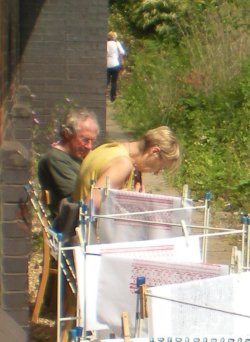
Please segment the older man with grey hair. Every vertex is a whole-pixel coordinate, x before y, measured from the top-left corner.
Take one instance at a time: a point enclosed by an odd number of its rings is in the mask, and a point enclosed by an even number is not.
[[[68,113],[65,120],[60,129],[60,135],[61,139],[57,142],[53,143],[50,149],[42,157],[38,164],[38,175],[39,181],[43,190],[47,190],[49,194],[49,203],[48,205],[51,212],[52,220],[56,217],[58,213],[59,205],[62,199],[70,196],[74,190],[76,179],[78,175],[83,158],[87,155],[92,148],[99,132],[99,126],[95,114],[91,111],[85,109],[71,109]]]

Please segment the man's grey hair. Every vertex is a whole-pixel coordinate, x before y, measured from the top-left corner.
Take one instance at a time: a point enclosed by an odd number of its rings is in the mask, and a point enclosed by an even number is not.
[[[74,134],[78,131],[79,121],[84,121],[88,119],[92,119],[95,123],[97,128],[97,134],[99,134],[100,130],[99,124],[97,120],[96,114],[92,111],[85,108],[76,109],[74,108],[75,109],[70,109],[67,115],[66,114],[65,122],[61,125],[60,130],[60,135],[63,139],[65,130],[67,130],[71,133]]]

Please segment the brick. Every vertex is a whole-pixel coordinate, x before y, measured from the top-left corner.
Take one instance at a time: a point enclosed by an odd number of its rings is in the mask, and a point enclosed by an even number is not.
[[[13,273],[18,274],[27,274],[28,270],[28,257],[7,257],[3,256],[2,260],[3,270],[4,273],[9,274]]]
[[[2,185],[2,189],[1,187],[2,193],[2,201],[6,203],[17,202],[21,199],[25,202],[27,198],[27,193],[25,190],[24,185]]]
[[[31,128],[33,127],[33,123],[31,119],[32,114],[33,115],[30,111],[30,115],[26,117],[27,116],[21,117],[18,116],[14,117],[13,116],[11,128],[13,133],[13,131],[14,127],[16,131],[17,128]],[[13,139],[13,134],[12,136]]]
[[[25,155],[29,158],[28,160],[24,158],[21,151],[20,150],[2,149],[1,152],[1,157],[4,161],[4,166],[5,168],[12,167],[25,167],[29,166],[30,162],[30,157],[26,151]]]
[[[20,256],[25,256],[29,255],[30,249],[31,244],[29,239],[25,239],[19,238],[20,239],[14,238],[16,239],[4,239],[3,242],[3,252],[6,257],[11,256],[15,256],[13,257]]]
[[[29,212],[25,211],[27,210],[27,208],[24,204],[21,198],[19,203],[3,203],[2,208],[2,221],[5,222],[15,221],[16,222],[27,222],[29,219]]]
[[[2,235],[4,239],[11,238],[25,238],[25,239],[30,236],[30,230],[31,228],[27,226],[28,225],[23,222],[14,222],[16,223],[8,222],[3,222],[2,225]]]
[[[31,118],[30,117],[31,113],[31,109],[27,106],[23,105],[17,105],[12,109],[12,113],[11,113],[13,117]]]
[[[33,128],[26,127],[21,129],[17,128],[16,130],[15,137],[17,140],[21,140],[23,145],[27,148],[31,149],[32,145],[32,140],[28,137],[31,137],[33,133]],[[33,121],[33,116],[32,119]]]
[[[31,74],[32,77],[36,76],[36,73],[39,72],[43,74],[45,74],[45,76],[48,76],[48,73],[53,71],[53,73],[63,74],[65,70],[64,69],[64,65],[61,63],[53,64],[53,69],[51,66],[51,69],[48,65],[44,64],[40,64],[39,66],[39,70],[38,71],[37,64],[33,64],[31,63],[30,62],[28,71],[24,72],[24,76],[27,74]]]
[[[13,274],[9,275],[2,275],[3,287],[5,291],[26,291],[28,288],[28,275],[18,275]]]
[[[19,170],[15,168],[6,168],[2,173],[2,182],[6,183],[4,184],[20,185],[27,184],[29,180],[30,176],[28,170],[24,168],[25,169],[19,169]]]
[[[23,308],[28,304],[28,295],[27,291],[23,292],[7,292],[7,293],[3,291],[2,296],[2,303],[3,307],[10,309],[14,309]]]
[[[5,202],[2,206],[2,220],[5,221],[15,221],[17,218],[19,211],[18,203],[17,205],[16,203],[10,204],[5,204]]]

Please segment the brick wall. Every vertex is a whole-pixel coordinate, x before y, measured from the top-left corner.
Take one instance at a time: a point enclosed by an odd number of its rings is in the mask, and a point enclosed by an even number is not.
[[[26,198],[23,185],[28,183],[30,177],[31,159],[32,127],[32,120],[30,100],[30,90],[26,87],[20,87],[16,93],[10,110],[6,112],[7,116],[5,124],[5,136],[0,150],[1,172],[0,192],[1,214],[1,308],[13,318],[21,326],[25,328],[29,327],[29,319],[30,315],[29,311],[28,290],[28,262],[30,254],[30,230],[23,220],[22,205]]]
[[[106,41],[108,0],[70,0],[66,1],[58,0],[39,1],[21,0],[21,17],[26,18],[21,22],[22,42],[21,47],[22,51],[21,82],[29,86],[31,90],[36,96],[34,103],[34,109],[38,113],[39,121],[43,123],[49,123],[51,119],[50,113],[56,104],[63,102],[65,97],[69,97],[81,105],[96,111],[102,130],[101,141],[105,134],[106,112],[106,100],[105,96],[106,82]],[[37,18],[34,23],[34,14]]]
[[[18,75],[19,51],[19,0],[1,0],[0,3],[0,209],[1,213],[0,230],[0,306],[5,312],[0,310],[1,316],[5,315],[6,319],[10,316],[23,327],[28,327],[29,321],[28,292],[28,277],[27,273],[28,263],[28,258],[30,253],[29,232],[20,215],[19,203],[24,195],[23,190],[23,186],[29,178],[29,172],[30,168],[29,159],[30,154],[31,128],[28,133],[28,123],[30,119],[30,113],[21,104],[23,96],[16,91]],[[0,330],[1,336],[8,336],[5,333],[7,329],[2,320],[0,323]],[[10,318],[8,329],[16,329],[13,321]],[[23,341],[23,333],[19,340]]]
[[[7,1],[1,0],[0,3],[0,143],[2,142],[4,133],[4,115],[5,109],[7,109],[11,102],[11,98],[13,97],[14,93],[16,79],[17,73],[17,67],[19,59],[19,23],[18,0],[13,0]]]
[[[27,275],[30,250],[30,232],[21,215],[20,204],[26,196],[22,186],[27,183],[30,178],[32,139],[32,122],[33,116],[32,109],[39,114],[39,120],[46,125],[51,121],[51,112],[55,105],[62,102],[66,96],[71,97],[81,105],[88,107],[96,112],[102,129],[101,141],[105,136],[106,108],[105,90],[106,86],[106,44],[108,0],[35,0],[0,0],[0,213],[1,217],[0,226],[0,307],[13,318],[20,326],[28,328],[30,315],[28,301],[28,279]],[[31,107],[31,92],[36,95]],[[0,333],[3,327],[0,321]],[[17,87],[18,83],[25,86]]]

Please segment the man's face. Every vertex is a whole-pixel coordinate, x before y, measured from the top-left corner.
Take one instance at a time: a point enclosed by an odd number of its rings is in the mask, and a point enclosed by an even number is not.
[[[75,134],[71,136],[68,142],[70,153],[72,156],[78,159],[83,159],[89,152],[93,147],[94,144],[97,137],[98,131],[96,124],[92,119],[88,118],[89,119],[79,121],[78,126],[78,128]]]

